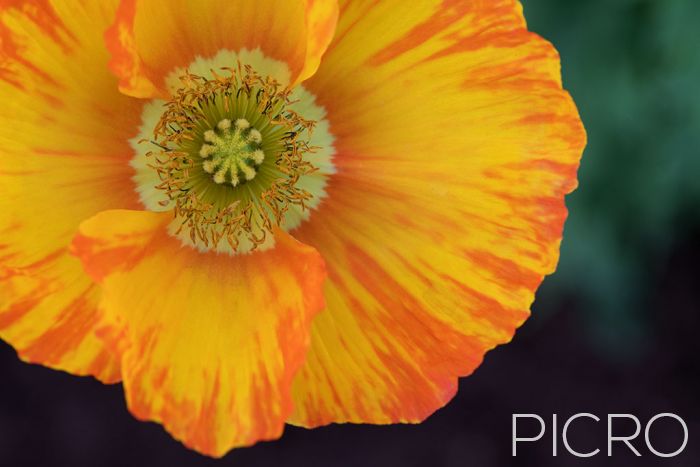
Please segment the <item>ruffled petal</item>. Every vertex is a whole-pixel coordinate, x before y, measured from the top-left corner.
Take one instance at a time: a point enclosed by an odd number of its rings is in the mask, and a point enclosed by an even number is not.
[[[472,373],[488,350],[511,339],[516,328],[528,317],[534,293],[545,275],[555,271],[566,212],[564,196],[576,187],[576,173],[586,136],[572,100],[561,87],[559,57],[551,45],[526,29],[520,4],[512,0],[465,1],[449,0],[413,2],[389,0],[380,2],[343,1],[337,34],[316,74],[305,84],[327,110],[332,133],[336,138],[335,174],[327,187],[328,195],[315,214],[293,234],[301,241],[318,249],[327,262],[329,277],[325,290],[327,309],[314,321],[310,353],[292,388],[296,408],[290,422],[310,427],[335,422],[419,422],[450,400],[457,388],[457,377]]]
[[[304,67],[295,82],[300,82],[307,79],[315,73],[319,66],[323,55],[330,43],[335,33],[339,13],[338,0],[304,0],[306,11],[306,32],[307,42]]]
[[[338,8],[336,0],[291,0],[282,2],[274,0],[240,0],[236,1],[210,0],[192,2],[185,0],[162,1],[158,0],[122,0],[114,23],[106,35],[107,45],[112,54],[111,68],[119,78],[121,92],[140,98],[163,97],[167,95],[166,81],[169,74],[192,63],[197,57],[210,58],[223,50],[235,51],[261,49],[265,56],[286,63],[294,83],[313,74],[335,30]]]
[[[136,133],[139,123],[139,102],[118,93],[116,80],[107,68],[109,58],[101,39],[115,12],[117,2],[60,2],[14,0],[0,6],[0,177],[0,337],[13,345],[23,359],[82,375],[93,375],[106,382],[119,379],[119,366],[94,334],[95,310],[98,292],[76,259],[68,253],[67,248],[80,222],[104,209],[137,207],[139,203],[131,182],[132,170],[127,163],[133,153],[127,141]]]
[[[282,232],[277,233],[275,249],[238,256],[204,254],[181,244],[166,233],[173,214],[132,211],[106,211],[83,223],[73,243],[74,252],[82,261],[87,272],[102,285],[103,336],[121,357],[123,381],[130,410],[139,418],[158,421],[186,445],[208,455],[221,456],[231,448],[278,437],[292,408],[290,392],[292,377],[303,362],[308,344],[311,319],[323,306],[322,285],[325,275],[323,261],[315,250],[301,244]]]

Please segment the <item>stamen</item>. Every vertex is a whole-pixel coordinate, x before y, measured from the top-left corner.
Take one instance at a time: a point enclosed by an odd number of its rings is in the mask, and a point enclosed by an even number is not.
[[[237,70],[227,69],[231,76],[223,77],[213,72],[215,79],[210,80],[187,73],[181,78],[183,86],[169,103],[154,132],[154,144],[161,150],[150,154],[155,155],[153,166],[163,182],[156,188],[163,190],[175,204],[175,216],[180,222],[176,235],[184,230],[193,243],[201,243],[206,248],[216,248],[223,238],[234,252],[243,237],[249,240],[254,248],[265,241],[266,236],[281,222],[290,206],[296,205],[304,208],[311,196],[309,192],[296,186],[299,178],[316,170],[306,159],[305,154],[314,150],[304,138],[311,134],[315,122],[303,119],[297,113],[287,109],[290,92],[270,78],[262,78],[250,68],[239,66]],[[249,120],[251,109],[257,113]]]

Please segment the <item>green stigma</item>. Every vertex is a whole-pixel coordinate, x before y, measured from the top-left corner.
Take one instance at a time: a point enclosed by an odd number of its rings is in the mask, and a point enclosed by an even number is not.
[[[257,130],[251,127],[249,121],[243,118],[239,118],[232,124],[231,120],[225,119],[219,121],[215,129],[207,130],[204,134],[204,142],[199,151],[200,158],[204,159],[202,167],[205,172],[212,175],[212,180],[217,184],[229,183],[234,187],[254,179],[258,169],[265,159],[265,154],[262,148],[262,134]]]

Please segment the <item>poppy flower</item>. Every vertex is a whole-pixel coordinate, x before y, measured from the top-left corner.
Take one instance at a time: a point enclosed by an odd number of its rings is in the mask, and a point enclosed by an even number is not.
[[[489,349],[509,341],[525,319],[542,278],[555,270],[566,212],[564,196],[573,190],[585,136],[575,105],[562,87],[558,54],[550,44],[527,30],[520,3],[514,0],[337,1],[333,0],[144,0],[53,2],[49,0],[5,0],[0,3],[0,99],[2,106],[0,177],[0,334],[24,360],[111,383],[122,381],[129,410],[139,419],[156,421],[187,446],[211,456],[280,436],[286,423],[307,427],[343,422],[380,424],[420,422],[454,397],[458,378],[473,372]]]

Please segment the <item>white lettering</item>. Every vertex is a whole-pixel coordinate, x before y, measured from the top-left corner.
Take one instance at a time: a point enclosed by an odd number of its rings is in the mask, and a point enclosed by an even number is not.
[[[539,416],[535,414],[513,414],[512,419],[512,455],[513,457],[517,456],[517,442],[532,442],[539,441],[544,435],[546,430],[546,426],[544,420]],[[540,424],[540,430],[539,434],[535,437],[522,437],[524,438],[517,437],[517,420],[520,418],[530,418],[538,420]]]
[[[645,441],[648,448],[652,453],[659,457],[668,458],[676,456],[683,452],[687,445],[689,436],[688,428],[682,418],[672,413],[663,413],[657,415],[650,419],[645,428]],[[652,445],[650,441],[650,432],[652,424],[660,418],[671,418],[677,420],[682,426],[684,433],[684,439],[680,448],[672,453],[663,453],[656,450]]]
[[[622,441],[633,451],[636,456],[641,457],[641,455],[637,449],[628,441],[634,439],[641,433],[641,424],[638,418],[629,414],[608,414],[608,456],[612,457],[612,443],[615,441]],[[612,436],[612,420],[615,418],[625,418],[634,420],[636,427],[635,433],[630,436]]]

